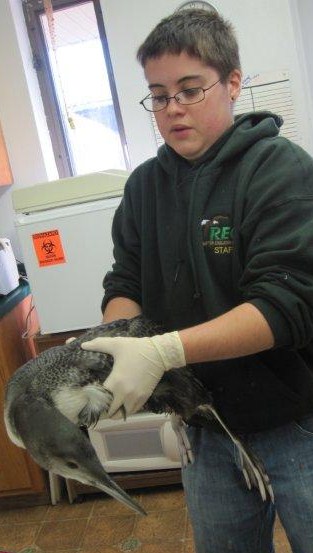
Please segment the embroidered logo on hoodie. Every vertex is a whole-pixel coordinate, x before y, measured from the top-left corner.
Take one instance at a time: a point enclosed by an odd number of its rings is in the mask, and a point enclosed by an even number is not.
[[[201,223],[202,233],[202,243],[204,247],[211,250],[215,255],[222,255],[231,254],[233,250],[233,229],[231,225],[229,216],[221,215],[217,215],[209,219],[203,219]]]

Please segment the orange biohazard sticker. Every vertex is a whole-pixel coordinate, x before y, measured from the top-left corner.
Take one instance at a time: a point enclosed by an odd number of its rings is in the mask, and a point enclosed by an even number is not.
[[[60,235],[58,230],[52,230],[44,232],[38,233],[32,235],[33,242],[38,261],[40,267],[49,266],[64,263],[66,262],[63,249]]]

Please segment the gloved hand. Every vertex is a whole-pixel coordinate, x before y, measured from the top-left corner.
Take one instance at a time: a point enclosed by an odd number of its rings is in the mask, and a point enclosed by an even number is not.
[[[118,410],[124,406],[127,415],[137,412],[143,406],[154,390],[165,371],[185,366],[186,362],[183,346],[177,331],[161,335],[157,335],[152,337],[136,338],[131,337],[97,338],[88,342],[82,343],[81,347],[86,350],[96,351],[111,354],[114,359],[114,364],[110,375],[102,385],[113,393],[113,400],[108,413],[109,418],[113,416]]]

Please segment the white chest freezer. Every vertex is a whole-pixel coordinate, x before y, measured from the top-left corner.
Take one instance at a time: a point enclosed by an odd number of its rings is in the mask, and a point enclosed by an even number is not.
[[[100,306],[103,295],[102,281],[106,272],[111,269],[113,259],[112,248],[111,229],[114,213],[120,202],[128,175],[127,171],[105,171],[31,186],[13,191],[13,205],[16,213],[15,222],[30,286],[39,320],[41,333],[53,333],[87,328],[100,324],[102,317]]]

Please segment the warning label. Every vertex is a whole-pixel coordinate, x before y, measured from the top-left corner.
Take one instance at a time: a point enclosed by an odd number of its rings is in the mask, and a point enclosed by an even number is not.
[[[52,230],[44,232],[38,233],[32,235],[33,242],[38,261],[40,267],[49,266],[64,263],[66,262],[63,249],[60,235],[58,230]]]

